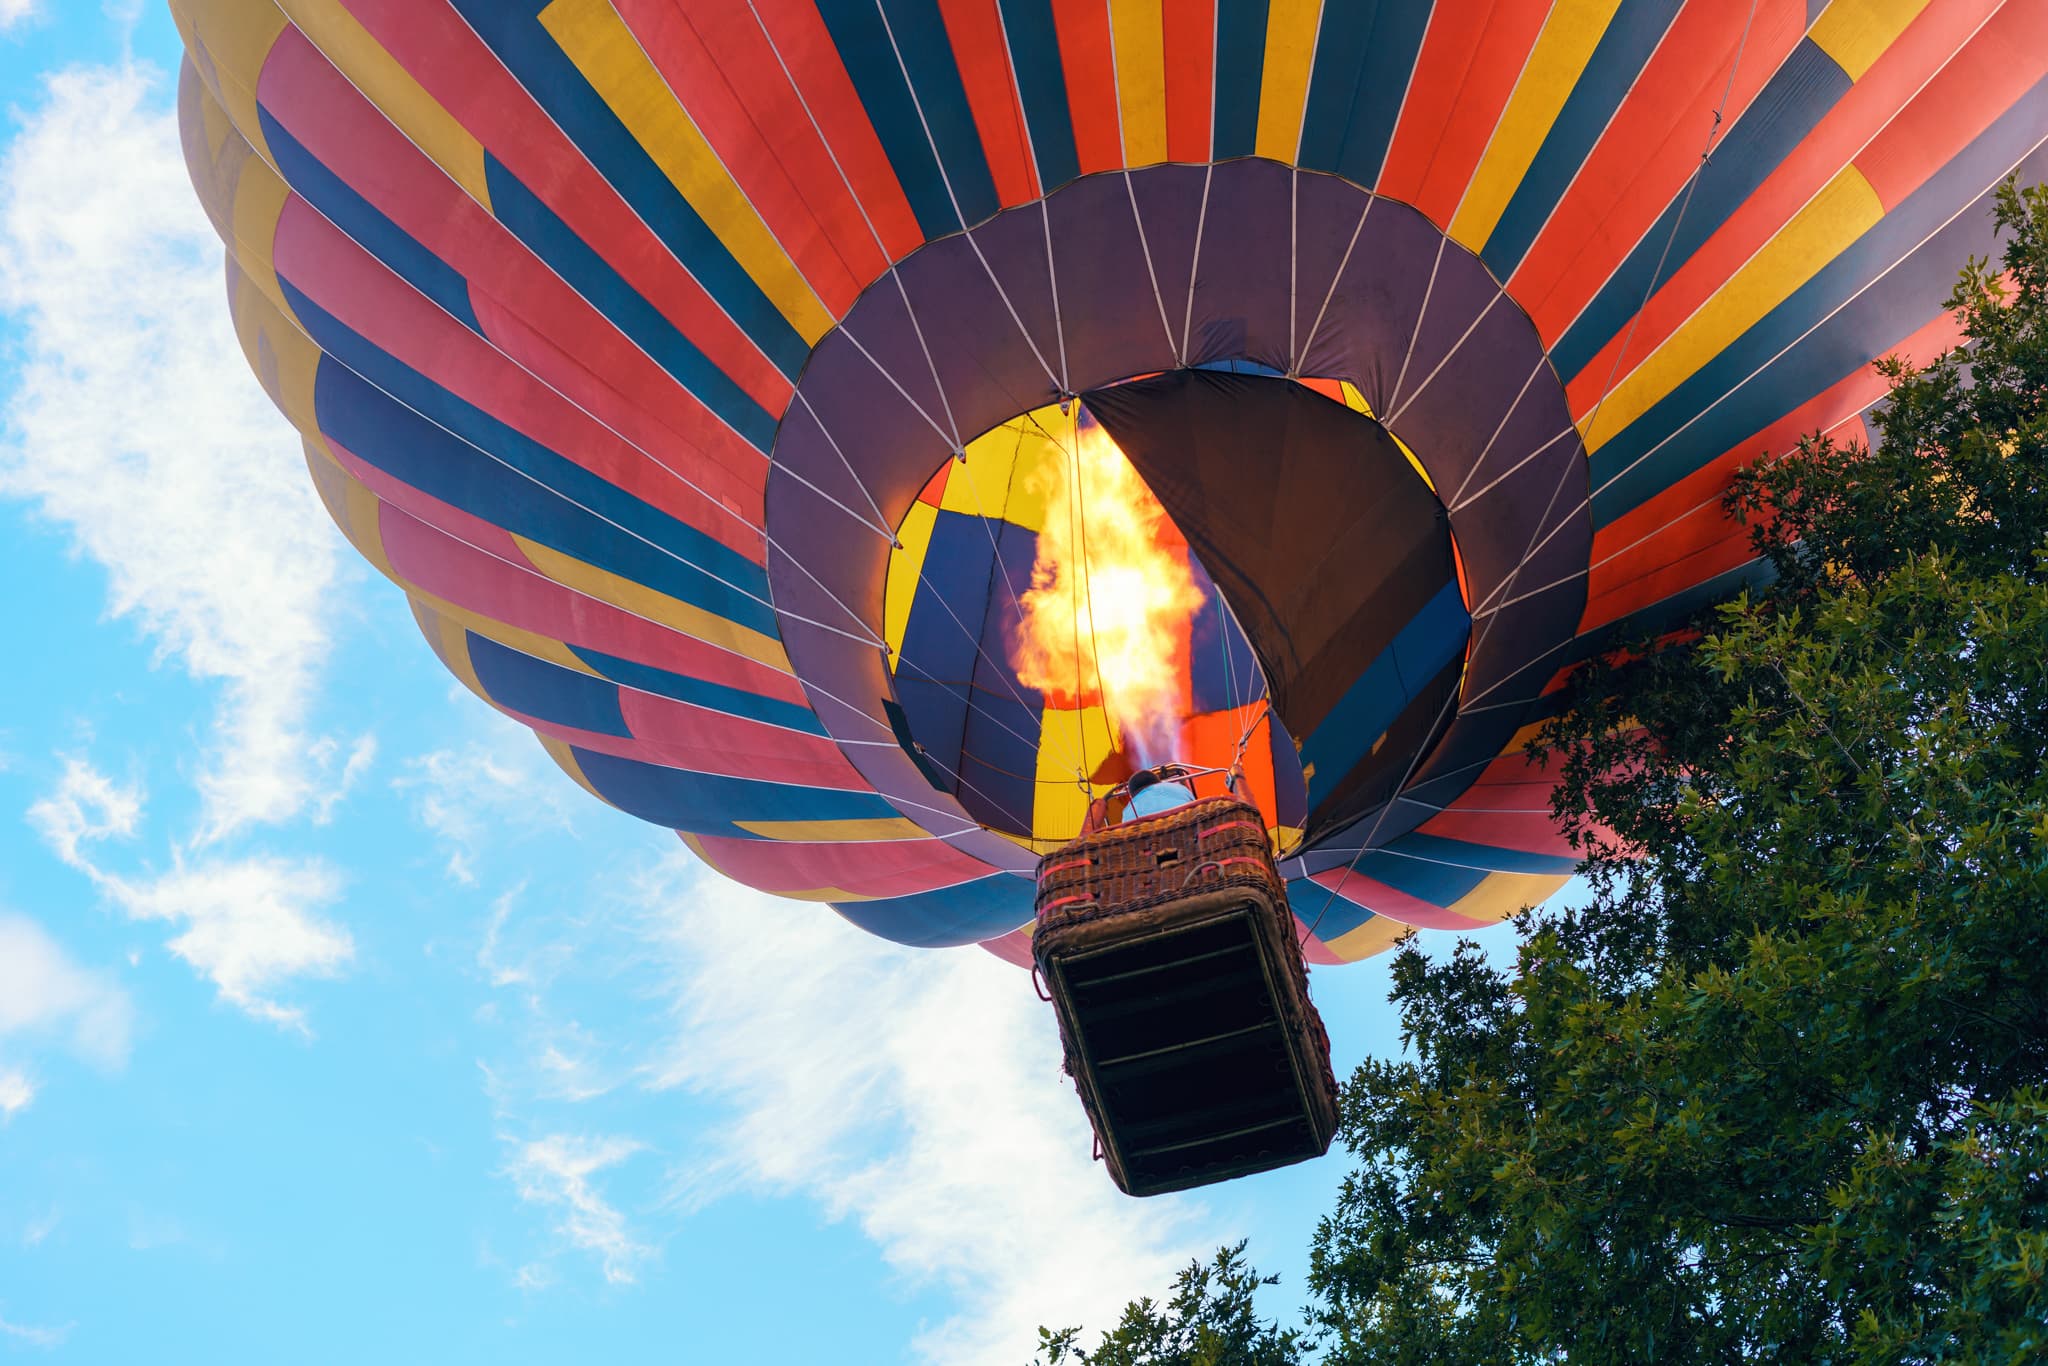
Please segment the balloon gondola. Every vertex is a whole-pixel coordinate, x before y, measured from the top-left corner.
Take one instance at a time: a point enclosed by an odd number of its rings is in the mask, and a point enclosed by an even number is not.
[[[1853,441],[1885,389],[1869,362],[1955,343],[1944,303],[1956,262],[1991,245],[1990,191],[2006,175],[2048,173],[2048,8],[2032,0],[1606,0],[1272,0],[170,0],[187,46],[180,117],[192,179],[227,248],[229,304],[251,366],[302,436],[312,482],[349,541],[404,593],[431,648],[470,691],[521,723],[594,798],[678,833],[709,867],[909,946],[977,945],[1031,966],[1042,857],[1080,838],[1102,803],[1162,761],[1221,771],[1261,826],[1299,968],[1360,960],[1415,930],[1479,927],[1551,895],[1577,863],[1548,811],[1554,774],[1524,749],[1566,672],[1619,637],[1655,631],[1759,569],[1718,498],[1734,468],[1817,430]]]

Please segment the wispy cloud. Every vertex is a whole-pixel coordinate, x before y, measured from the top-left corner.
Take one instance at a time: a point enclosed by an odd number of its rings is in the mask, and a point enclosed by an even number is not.
[[[14,1116],[32,1103],[37,1089],[25,1072],[14,1068],[0,1067],[0,1122],[11,1121]]]
[[[324,747],[306,731],[316,669],[327,651],[332,587],[342,568],[337,535],[320,511],[297,457],[298,440],[248,373],[222,300],[221,248],[187,183],[167,83],[153,67],[133,65],[68,70],[51,76],[0,164],[0,304],[19,328],[22,361],[0,433],[0,493],[25,500],[109,574],[111,614],[135,623],[186,673],[223,689],[197,785],[202,800],[198,840],[205,845],[249,826],[292,819],[318,799]],[[27,13],[20,0],[0,0],[0,16]]]
[[[73,1325],[50,1327],[22,1324],[0,1317],[0,1339],[32,1348],[51,1349],[62,1345],[68,1337]]]
[[[80,967],[37,922],[21,915],[0,912],[0,1041],[38,1034],[51,1038],[81,1058],[109,1070],[123,1066],[128,1058],[133,1021],[133,1008],[125,990],[109,976]]]
[[[416,819],[444,847],[448,877],[467,887],[479,884],[478,861],[486,847],[501,845],[507,833],[566,829],[571,823],[562,799],[570,794],[569,779],[551,763],[528,729],[478,704],[464,691],[454,699],[466,715],[473,715],[479,734],[465,743],[411,758],[392,782],[393,790],[411,799]]]
[[[165,946],[214,984],[221,998],[254,1016],[304,1031],[303,1011],[274,999],[277,989],[302,976],[333,976],[353,958],[353,943],[347,930],[320,915],[342,894],[339,876],[322,861],[255,855],[234,858],[174,851],[168,872],[131,874],[114,871],[91,848],[99,842],[133,836],[143,819],[144,801],[139,786],[119,784],[82,758],[68,757],[56,787],[30,807],[27,820],[59,857],[88,876],[104,898],[136,921],[164,922],[178,931]]]
[[[42,14],[41,0],[0,0],[0,33],[7,32]]]
[[[685,1209],[735,1187],[807,1195],[836,1216],[854,1218],[890,1263],[915,1282],[944,1284],[963,1308],[959,1315],[926,1331],[913,1346],[935,1363],[1014,1362],[1034,1343],[1037,1324],[1113,1321],[1129,1286],[1164,1282],[1175,1268],[1220,1241],[1199,1202],[1168,1196],[1136,1204],[1118,1194],[1091,1155],[1090,1131],[1061,1068],[1054,1023],[1024,974],[976,950],[919,953],[870,939],[819,907],[775,901],[725,882],[678,854],[642,884],[641,902],[672,967],[673,1043],[647,1074],[650,1086],[684,1086],[726,1102],[734,1113],[678,1178],[677,1199]]]
[[[652,1251],[629,1233],[624,1215],[609,1202],[595,1180],[598,1174],[623,1162],[642,1150],[642,1144],[623,1137],[556,1134],[518,1144],[507,1171],[522,1199],[550,1209],[556,1217],[555,1231],[573,1246],[597,1256],[607,1283],[628,1284],[635,1280],[637,1267]],[[545,1268],[530,1264],[520,1270],[518,1281],[523,1289],[540,1289],[549,1280]]]

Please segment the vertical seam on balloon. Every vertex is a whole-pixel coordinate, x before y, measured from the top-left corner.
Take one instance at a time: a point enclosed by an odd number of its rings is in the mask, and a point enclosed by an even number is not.
[[[1578,158],[1569,177],[1546,213],[1543,219],[1530,234],[1528,239],[1529,247],[1525,248],[1520,259],[1516,263],[1517,271],[1546,231],[1556,214],[1578,183],[1593,155],[1605,140],[1633,96],[1641,85],[1649,69],[1656,61],[1684,13],[1685,4],[1681,4],[1672,14],[1672,18],[1660,36],[1657,43],[1638,71],[1598,132],[1588,145],[1586,153]],[[1687,0],[1691,3],[1719,4],[1723,0]],[[1511,281],[1515,272],[1511,272],[1509,277]],[[1788,48],[1788,58],[1792,48]],[[1547,132],[1544,141],[1550,136]],[[1538,155],[1542,150],[1539,144]],[[1774,75],[1778,68],[1773,68]],[[1651,229],[1644,229],[1646,234]],[[1783,65],[1782,59],[1778,67]],[[1767,76],[1765,84],[1770,80]],[[1747,112],[1746,104],[1743,112]],[[1759,85],[1759,90],[1765,87]],[[1512,204],[1512,194],[1509,202]]]
[[[1545,21],[1531,41],[1524,55],[1515,80],[1509,87],[1506,97],[1471,169],[1457,201],[1445,222],[1445,229],[1447,236],[1451,225],[1456,223],[1473,186],[1477,181],[1509,110],[1514,107],[1514,97],[1525,77],[1552,19],[1557,16],[1557,10],[1554,6],[1545,17]],[[1475,256],[1484,244],[1484,240],[1471,246]],[[1576,88],[1578,79],[1583,79],[1584,66],[1572,85]],[[1526,167],[1522,175],[1526,179]],[[1611,13],[1609,19],[1611,25],[1612,19]]]
[[[1191,333],[1193,305],[1200,272],[1201,253],[1215,162],[1206,163],[1201,201],[1191,259],[1187,300],[1180,352],[1184,366],[1191,351]]]
[[[451,174],[437,162],[399,125],[362,89],[348,73],[335,63],[329,55],[289,18],[280,7],[279,12],[307,44],[325,60],[329,66],[362,100],[366,107],[372,110],[401,138],[419,153],[423,161],[441,174],[463,197],[478,205],[498,228],[503,231],[507,239],[516,244],[525,253],[525,257],[551,276],[585,305],[610,328],[612,332],[633,349],[666,373],[666,368],[648,352],[640,342],[622,329],[616,321],[593,304],[549,262],[542,257],[528,244],[496,218],[489,206],[476,201],[459,179]],[[712,506],[738,520],[750,530],[765,537],[765,529],[755,525],[735,510],[726,506],[724,502],[639,447],[637,443],[629,441],[593,414],[588,413],[583,407],[540,376],[524,363],[504,352],[493,339],[477,334],[499,355],[509,364],[531,377],[538,383],[582,412],[659,467],[674,475]],[[696,402],[710,419],[751,446],[744,434],[720,413],[713,409],[671,374],[670,379]],[[325,214],[294,190],[294,195],[343,235],[353,242],[357,241]],[[265,163],[289,189],[290,183],[273,163],[265,159]],[[358,242],[364,251],[383,263],[368,247]],[[465,272],[463,279],[466,288],[472,283]],[[678,327],[678,333],[687,337]],[[707,355],[706,363],[712,363]],[[765,460],[767,453],[762,453]]]
[[[289,319],[293,326],[320,354],[322,358],[346,371],[396,405],[495,463],[635,540],[640,541],[681,564],[745,598],[773,611],[778,610],[773,602],[725,579],[710,569],[695,563],[672,547],[637,533],[511,464],[498,455],[448,427],[433,416],[421,411],[322,347],[300,320]],[[509,365],[647,461],[651,466],[662,470],[705,500],[710,507],[720,510],[763,538],[764,542],[772,548],[780,548],[764,527],[755,525],[737,510],[730,507],[685,475],[647,451],[636,442],[618,432],[609,424],[518,361],[508,356],[487,338],[479,338]],[[266,159],[262,162],[288,190],[292,198],[303,204],[338,234],[355,246],[402,285],[426,301],[428,305],[446,316],[452,317],[442,305],[419,289],[417,285],[395,272],[373,252],[296,191],[278,168]],[[790,613],[792,619],[851,639],[868,641],[841,628]],[[492,554],[486,548],[475,545],[452,533],[436,528],[441,533],[484,554]],[[865,625],[861,618],[827,590],[828,594],[856,624]],[[703,641],[708,645],[743,658],[747,657],[711,641]],[[627,609],[608,604],[622,611]],[[405,364],[394,357],[396,363]],[[637,617],[641,614],[628,612]]]
[[[762,346],[676,253],[633,204],[583,152],[581,145],[575,141],[497,52],[476,30],[459,8],[451,3],[448,10],[470,31],[479,46],[490,55],[511,82],[520,89],[534,109],[560,136],[562,141],[612,194],[631,216],[661,248],[663,253],[702,293],[704,298],[774,373],[780,376],[781,371]]]
[[[856,512],[799,474],[787,464],[780,466],[795,478],[864,524],[869,526],[894,545],[898,544],[896,534],[887,527],[887,520],[864,483],[856,475],[848,459],[820,415],[816,411],[806,395],[799,389],[795,397],[809,415],[838,457],[855,486],[860,489],[874,513],[875,522],[869,523]]]
[[[1024,616],[1020,601],[1003,562],[999,543],[982,502],[972,463],[963,454],[961,460],[962,467],[975,508],[976,520],[981,522],[991,548],[991,577],[1000,576],[1020,621]],[[1029,707],[1012,686],[1013,697],[1029,711]],[[1075,774],[1085,782],[1085,772],[1077,767]],[[1039,745],[1032,746],[1034,754],[1043,744],[1043,725]],[[1014,479],[1016,462],[1013,454],[1012,475]],[[1021,451],[1022,431],[1020,427],[1018,446]]]
[[[1055,375],[1035,340],[1027,329],[1002,283],[985,257],[973,230],[968,230],[963,235],[981,263],[1004,306],[1049,380],[1057,388],[1063,388],[1059,376]]]
[[[1679,202],[1682,196],[1689,197],[1691,184],[1701,173],[1702,167],[1696,165],[1686,179],[1672,194],[1662,210],[1661,208],[1657,216],[1628,247],[1627,251],[1621,254],[1620,261],[1625,264],[1628,258],[1648,241],[1663,213]],[[1578,324],[1581,319],[1598,301],[1600,295],[1613,278],[1613,271],[1603,282],[1593,290],[1591,295],[1558,331],[1558,336],[1562,337]],[[1760,94],[1768,88],[1770,81],[1775,79],[1778,74],[1784,70],[1799,47],[1799,43],[1794,43],[1788,50],[1785,56],[1773,70],[1770,76],[1759,86],[1758,93]],[[1741,121],[1750,111],[1754,104],[1754,99],[1750,104],[1746,104],[1733,121],[1727,124],[1727,130],[1731,131],[1740,125]],[[1653,273],[1649,289],[1645,293],[1644,300],[1645,304],[1666,281],[1659,281]],[[1708,142],[1709,150],[1716,139],[1724,135],[1716,125],[1716,130],[1710,130]],[[1730,80],[1727,84],[1728,90],[1732,91],[1736,67],[1731,66]],[[1802,42],[1810,35],[1812,25],[1810,22],[1807,29],[1802,32]],[[1994,10],[1992,15],[1987,17],[1983,22],[1987,23],[1998,11]],[[1964,43],[1958,45],[1956,51],[1960,51],[1962,46],[1966,45],[1968,40],[1964,39]],[[1744,32],[1744,42],[1748,31],[1748,25],[1746,22]],[[2003,8],[2005,0],[2000,0],[1998,10]],[[1753,3],[1751,11],[1751,19],[1753,20],[1755,7]],[[1738,61],[1739,61],[1741,42],[1738,46]],[[1952,60],[1955,54],[1951,53],[1949,60]],[[1784,164],[1782,157],[1778,165]],[[1849,160],[1853,162],[1853,155]],[[1667,239],[1667,252],[1669,239]],[[1973,30],[1972,36],[1977,31]],[[1911,97],[1907,97],[1909,103]],[[1984,25],[1980,24],[1979,29]],[[1775,172],[1776,167],[1772,167]],[[1738,210],[1741,205],[1737,205]],[[1688,256],[1688,261],[1692,258]],[[1612,340],[1611,336],[1608,340]]]
[[[1303,84],[1301,106],[1289,160],[1298,170],[1301,143],[1305,134],[1308,114],[1314,89],[1316,60],[1319,55],[1321,32],[1329,12],[1328,0],[1318,0],[1318,9],[1315,33],[1312,38],[1306,77]]]
[[[2018,155],[2012,163],[1997,174],[1984,188],[1968,198],[1950,216],[1907,249],[1896,260],[1874,276],[1800,335],[1695,413],[1683,424],[1621,470],[1616,471],[1591,492],[1597,496],[1663,448],[1711,411],[1884,279],[1965,213],[2021,163],[2048,144],[2048,137],[2044,137]]]
[[[1442,258],[1448,238],[1440,236],[1430,275],[1408,346],[1405,351],[1402,364],[1392,387],[1386,396],[1387,403],[1373,405],[1377,412],[1387,412],[1398,398],[1422,328],[1426,320]],[[1382,425],[1389,425],[1390,420]]]
[[[1459,507],[1468,505],[1463,501],[1465,490],[1483,466],[1488,455],[1535,379],[1548,363],[1548,357],[1539,349],[1538,360],[1512,402],[1508,406],[1488,441],[1474,461],[1460,485],[1446,502],[1447,510],[1455,511]],[[1490,488],[1500,480],[1496,479],[1485,487]]]
[[[1110,59],[1111,64],[1112,102],[1116,109],[1119,147],[1118,158],[1123,168],[1128,169],[1129,159],[1123,127],[1123,102],[1118,92],[1120,81],[1117,65],[1116,38],[1116,22],[1111,7],[1111,0],[1102,0],[1104,23],[1109,35]]]
[[[1056,262],[1050,230],[1049,199],[1042,198],[1038,201],[1041,212],[1049,280],[1049,286],[1059,347],[1060,361],[1059,389],[1063,398],[1071,396],[1071,391],[1062,311],[1057,278]]]
[[[1162,325],[1162,330],[1170,350],[1174,352],[1176,368],[1183,364],[1182,355],[1176,346],[1170,327],[1152,256],[1136,198],[1130,172],[1126,169],[1121,174],[1126,186],[1134,223],[1144,257],[1150,282]]]
[[[1769,249],[1780,233],[1827,192],[1844,171],[1856,169],[1856,160],[1901,117],[1914,100],[1945,72],[1975,37],[2005,7],[2002,0],[2001,5],[1953,49],[1910,95],[1906,96],[1876,129],[1872,131],[1856,149],[1845,157],[1842,164],[1795,209],[1786,215],[1783,222],[1740,263],[1727,273],[1730,280]],[[1717,289],[1710,293],[1673,326],[1662,340],[1639,360],[1637,366],[1617,378],[1625,381],[1646,363],[1688,324],[1712,303],[1719,293]],[[1662,286],[1670,283],[1669,279],[1659,280],[1653,274],[1653,283],[1631,321],[1629,332],[1631,337],[1643,310]],[[1592,418],[1597,415],[1598,407],[1612,390],[1617,377],[1611,368],[1607,383],[1594,409],[1585,420],[1589,431]],[[1614,364],[1617,368],[1625,357],[1628,342],[1625,337],[1622,349],[1618,351]],[[1694,181],[1705,172],[1707,157],[1703,154],[1702,164],[1694,170]],[[1686,262],[1672,269],[1672,278],[1682,271]],[[1714,133],[1709,136],[1709,151],[1718,134]],[[1667,252],[1670,240],[1675,240],[1677,224],[1675,222],[1672,239],[1667,240]],[[1682,220],[1684,209],[1681,205],[1680,215]],[[1731,70],[1730,87],[1734,81]],[[1660,260],[1659,275],[1663,264]]]
[[[1041,179],[1030,118],[1023,101],[1021,80],[1013,47],[1007,29],[1007,19],[1000,0],[991,0],[1003,42],[1005,61],[1010,74],[1012,101],[1019,125],[1023,132],[1030,179],[1040,198],[1049,192]]]
[[[1503,481],[1511,477],[1556,442],[1577,430],[1576,426],[1569,423],[1550,439],[1530,452],[1512,466],[1498,475],[1467,498],[1462,497],[1462,486],[1459,492],[1460,501],[1453,506],[1447,505],[1447,511],[1454,514],[1463,511],[1484,496]],[[1521,402],[1518,395],[1517,406]],[[1507,419],[1503,418],[1503,428]],[[1467,482],[1472,477],[1468,473]],[[1512,407],[1508,416],[1512,416]],[[1481,607],[1486,604],[1482,600]]]
[[[956,218],[963,230],[969,226],[953,189],[944,157],[937,146],[915,84],[909,74],[884,6],[881,0],[872,0],[881,22],[906,89],[919,118],[920,125]]]
[[[1402,120],[1406,112],[1416,73],[1420,65],[1422,52],[1427,45],[1430,32],[1438,16],[1439,0],[1428,0],[1429,13],[1411,59],[1401,77],[1402,83],[1400,98],[1388,129],[1385,142],[1379,150],[1379,162],[1374,174],[1374,185],[1363,187],[1376,192],[1376,186],[1384,175],[1386,162],[1398,137]],[[1340,147],[1340,166],[1344,155],[1349,152],[1351,129],[1348,123]],[[1367,35],[1368,45],[1370,41],[1370,29]]]
[[[892,266],[888,272],[896,287],[924,357],[950,431],[954,454],[961,454],[964,449],[956,418],[951,409],[949,396],[937,370],[935,360],[897,268]]]
[[[1377,197],[1376,192],[1365,190],[1365,203],[1344,254],[1333,276],[1309,333],[1302,343],[1302,357],[1305,361],[1336,291],[1343,278],[1367,217]]]
[[[1290,165],[1289,329],[1288,344],[1288,378],[1296,378],[1299,373],[1300,351],[1297,344],[1298,322],[1298,275],[1299,271],[1298,246],[1300,170],[1298,166]],[[1304,94],[1304,108],[1306,104],[1306,88]],[[1297,128],[1297,156],[1299,135]]]

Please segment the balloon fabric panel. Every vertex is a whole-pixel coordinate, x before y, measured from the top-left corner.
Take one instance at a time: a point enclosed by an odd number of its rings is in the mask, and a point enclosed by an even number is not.
[[[179,105],[194,186],[227,247],[229,304],[252,367],[303,437],[308,471],[350,542],[399,587],[440,658],[478,695],[534,729],[558,764],[598,797],[681,833],[712,867],[906,943],[1020,945],[1037,849],[1071,827],[1119,762],[1115,706],[1023,687],[1011,651],[1058,493],[1026,469],[1061,468],[1096,415],[1171,514],[1200,606],[1161,636],[1186,697],[1175,744],[1242,765],[1283,855],[1310,960],[1342,962],[1384,949],[1408,928],[1483,925],[1554,889],[1571,860],[1546,812],[1550,777],[1520,753],[1561,669],[1760,572],[1718,500],[1733,469],[1818,430],[1854,439],[1883,389],[1868,363],[1890,352],[1923,359],[1957,340],[1943,306],[1956,261],[1991,245],[1986,196],[2004,175],[2048,175],[2048,9],[2032,0],[1833,1],[1393,0],[1108,0],[172,0],[189,52]],[[1371,466],[1297,460],[1285,421],[1239,401],[1237,450],[1205,457],[1230,420],[1186,397],[1267,387],[1382,433]],[[1232,549],[1253,525],[1341,558],[1313,586]],[[1031,416],[1055,438],[998,459]],[[1285,619],[1310,643],[1294,663],[1271,626]]]

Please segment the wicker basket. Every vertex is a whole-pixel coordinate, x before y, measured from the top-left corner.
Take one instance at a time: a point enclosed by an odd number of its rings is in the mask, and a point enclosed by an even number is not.
[[[1234,798],[1207,798],[1153,817],[1087,833],[1041,860],[1033,954],[1056,1004],[1068,1073],[1073,1076],[1114,1180],[1127,1194],[1144,1195],[1191,1187],[1305,1160],[1325,1153],[1336,1126],[1336,1090],[1324,1026],[1310,1001],[1294,923],[1259,812]]]

